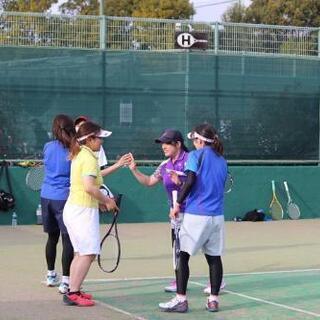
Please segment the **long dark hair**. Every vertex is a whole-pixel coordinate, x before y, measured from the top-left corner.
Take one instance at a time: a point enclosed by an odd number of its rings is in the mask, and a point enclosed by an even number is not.
[[[93,139],[94,135],[99,133],[101,129],[101,127],[93,122],[88,121],[86,122],[85,122],[80,126],[73,139],[72,139],[70,151],[70,157],[71,159],[75,158],[80,151],[80,146],[86,144],[88,140]],[[87,135],[91,135],[85,139],[79,142],[78,139]]]
[[[73,121],[69,116],[62,114],[60,114],[55,117],[53,121],[52,128],[53,137],[59,141],[60,142],[61,142],[64,147],[70,149],[72,139],[75,135],[75,131],[73,123]]]
[[[208,139],[210,139],[214,141],[212,143],[204,141],[205,145],[207,145],[211,146],[214,151],[220,155],[223,155],[224,150],[222,142],[219,140],[218,135],[216,129],[211,126],[210,124],[204,123],[205,124],[198,125],[198,126],[194,128],[193,132],[197,132],[200,135]]]

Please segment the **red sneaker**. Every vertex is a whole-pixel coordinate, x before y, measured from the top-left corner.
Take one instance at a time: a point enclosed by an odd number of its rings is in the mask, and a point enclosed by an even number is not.
[[[95,304],[93,300],[86,299],[80,294],[65,294],[63,297],[63,301],[66,305],[73,306],[87,307],[92,306]]]
[[[91,300],[93,299],[93,296],[90,294],[86,293],[82,291],[80,291],[80,294],[84,299]]]

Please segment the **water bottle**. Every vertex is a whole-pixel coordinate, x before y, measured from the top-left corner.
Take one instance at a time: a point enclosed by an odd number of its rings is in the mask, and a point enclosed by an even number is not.
[[[12,227],[16,227],[17,225],[17,215],[15,211],[12,213]]]
[[[39,204],[36,210],[37,225],[41,225],[43,224],[42,219],[42,209],[41,204]]]

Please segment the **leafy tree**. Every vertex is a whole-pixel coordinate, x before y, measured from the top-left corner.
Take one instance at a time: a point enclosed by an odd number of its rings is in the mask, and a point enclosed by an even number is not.
[[[226,22],[231,22],[238,23],[243,22],[245,21],[246,13],[246,7],[240,3],[236,3],[228,8],[226,11],[222,16],[222,20]]]
[[[104,0],[104,9],[105,15],[112,16],[148,17],[157,18],[174,18],[178,19],[183,18],[188,18],[194,14],[194,9],[188,0]],[[65,13],[69,13],[85,15],[99,15],[99,2],[96,0],[89,0],[85,1],[81,0],[68,0],[67,2],[60,6],[60,10]]]
[[[229,8],[223,16],[223,20],[227,22],[241,22],[261,24],[286,25],[312,27],[318,27],[320,24],[320,1],[318,0],[252,0],[251,4],[246,8],[238,4],[238,3]]]
[[[0,0],[0,9],[7,11],[28,12],[42,12],[46,11],[54,4],[58,2],[58,0]]]
[[[192,4],[190,4],[188,0],[141,0],[137,1],[138,5],[136,9],[133,12],[133,16],[138,17],[163,18],[172,19],[187,19],[195,13]]]

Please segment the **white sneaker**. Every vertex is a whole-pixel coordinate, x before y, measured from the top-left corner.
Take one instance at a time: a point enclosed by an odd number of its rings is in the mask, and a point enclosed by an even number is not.
[[[172,280],[169,285],[170,286],[166,286],[164,289],[165,292],[176,292],[177,288],[176,281],[174,280]]]
[[[57,274],[56,274],[52,276],[47,276],[46,285],[49,287],[53,287],[58,286],[60,282],[59,278]]]
[[[210,295],[211,293],[211,286],[209,282],[207,286],[203,291],[203,293],[207,295]],[[220,290],[220,292],[223,291],[226,285],[225,280],[224,282],[224,278],[221,283]]]
[[[61,282],[58,289],[59,293],[64,294],[68,293],[69,289],[69,284],[62,282]]]
[[[173,312],[184,313],[188,311],[188,302],[187,300],[181,301],[176,297],[165,303],[159,303],[159,307],[161,311],[168,312]]]

